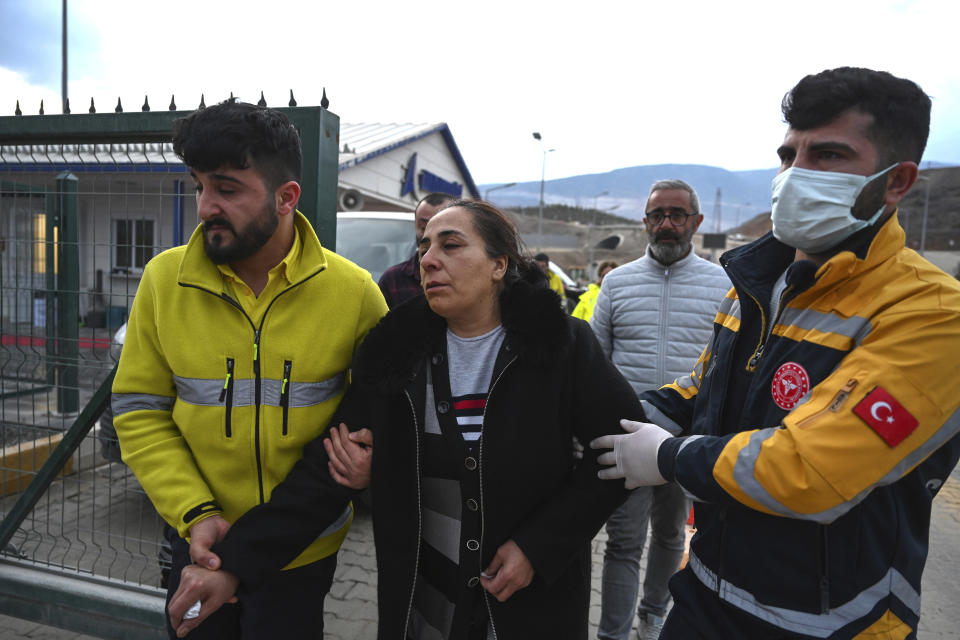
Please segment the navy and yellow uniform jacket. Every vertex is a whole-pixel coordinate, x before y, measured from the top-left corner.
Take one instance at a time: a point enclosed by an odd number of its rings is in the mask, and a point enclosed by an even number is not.
[[[273,490],[302,456],[303,447],[325,430],[346,389],[348,369],[358,345],[386,311],[385,301],[369,273],[321,246],[309,222],[298,211],[295,222],[298,236],[285,267],[288,284],[269,301],[261,320],[254,322],[236,299],[217,266],[206,257],[199,226],[187,245],[163,252],[148,263],[134,301],[113,391],[112,405],[124,462],[132,469],[162,517],[185,538],[195,522],[218,513],[231,523],[252,507],[268,500]],[[290,566],[300,566],[335,553],[347,532],[352,511],[348,510]]]
[[[931,502],[960,455],[960,284],[904,246],[904,234],[894,214],[878,231],[867,230],[852,237],[848,247],[818,268],[807,261],[794,262],[794,250],[769,236],[724,254],[721,261],[734,285],[716,316],[713,337],[692,374],[642,397],[647,418],[680,429],[686,436],[665,441],[657,457],[662,475],[678,483],[696,499],[696,524],[689,569],[725,602],[793,634],[825,638],[877,637],[906,638],[916,630],[920,611],[921,575],[926,556]],[[770,315],[773,284],[786,269],[788,281],[775,318]]]

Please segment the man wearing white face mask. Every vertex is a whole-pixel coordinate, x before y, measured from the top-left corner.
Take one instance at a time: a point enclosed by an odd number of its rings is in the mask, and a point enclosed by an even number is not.
[[[691,375],[641,397],[648,420],[683,433],[676,438],[652,423],[623,422],[628,434],[602,437],[590,444],[610,450],[599,459],[614,466],[600,472],[603,477],[624,477],[628,488],[676,481],[695,500],[696,526],[688,567],[670,581],[675,603],[660,638],[915,638],[919,622],[921,576],[926,555],[931,501],[960,458],[960,283],[906,248],[895,207],[915,182],[929,127],[930,100],[916,84],[883,72],[841,67],[804,78],[783,99],[782,110],[789,128],[779,150],[781,170],[773,184],[773,233],[720,258],[734,285],[715,318],[713,338]]]

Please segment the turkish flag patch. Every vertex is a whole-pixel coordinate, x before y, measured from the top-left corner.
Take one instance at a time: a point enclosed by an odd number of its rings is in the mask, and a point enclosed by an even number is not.
[[[884,389],[878,386],[873,389],[869,394],[854,407],[853,411],[891,447],[895,447],[910,435],[918,426],[918,420]]]

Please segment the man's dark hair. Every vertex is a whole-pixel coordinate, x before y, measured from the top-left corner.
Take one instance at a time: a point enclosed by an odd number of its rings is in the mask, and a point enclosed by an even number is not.
[[[424,203],[436,207],[457,200],[456,197],[446,193],[434,192],[428,194],[419,200],[415,208],[419,208],[420,205]]]
[[[534,256],[534,260],[549,263],[550,260],[548,254],[544,253],[539,253]]]
[[[783,97],[781,108],[786,123],[795,130],[807,130],[827,124],[849,109],[855,109],[874,117],[867,134],[878,150],[878,170],[897,162],[908,160],[920,163],[929,132],[931,100],[913,81],[894,76],[890,73],[861,68],[841,67],[805,77]]]
[[[229,100],[195,112],[174,122],[173,148],[176,154],[187,166],[196,171],[209,172],[225,166],[244,170],[252,165],[262,176],[266,186],[271,192],[287,181],[300,181],[302,162],[300,137],[285,115],[275,110],[233,100]]]

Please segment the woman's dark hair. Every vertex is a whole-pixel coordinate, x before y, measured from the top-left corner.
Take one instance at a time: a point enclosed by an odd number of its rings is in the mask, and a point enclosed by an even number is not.
[[[611,269],[615,269],[619,266],[617,262],[611,260],[601,261],[597,269],[598,281],[599,284],[600,276],[607,268]]]
[[[492,259],[502,256],[508,257],[508,265],[503,284],[508,288],[520,279],[529,279],[531,273],[542,273],[537,265],[526,257],[522,240],[514,224],[503,212],[489,202],[459,199],[448,203],[444,210],[456,207],[464,209],[470,213],[474,228],[483,240],[487,256]]]
[[[899,161],[920,162],[926,143],[929,131],[931,99],[912,81],[894,76],[890,73],[861,68],[841,67],[805,77],[784,97],[781,106],[784,119],[791,128],[798,130],[808,130],[827,124],[848,110],[855,109],[874,117],[867,134],[878,151],[878,170]]]
[[[173,149],[190,169],[203,172],[214,171],[224,166],[244,170],[252,165],[261,175],[267,188],[272,191],[288,181],[300,181],[302,166],[302,153],[299,135],[286,116],[279,111],[233,100],[229,100],[194,112],[174,123]]]

